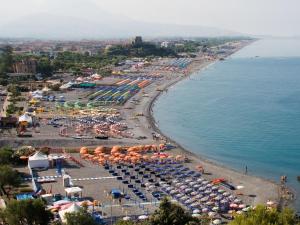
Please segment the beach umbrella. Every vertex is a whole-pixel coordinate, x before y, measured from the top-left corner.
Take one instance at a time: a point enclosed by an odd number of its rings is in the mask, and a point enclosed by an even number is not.
[[[242,211],[244,212],[248,212],[250,209],[250,207],[245,207],[247,208],[243,208]]]
[[[218,192],[220,193],[224,193],[226,191],[223,189],[219,189]]]
[[[103,153],[104,151],[104,147],[102,146],[98,146],[94,151],[95,154]]]
[[[220,208],[216,206],[211,209],[216,212],[219,210],[219,209]]]
[[[240,215],[241,214],[243,214],[243,211],[239,210],[240,211],[235,212]]]
[[[237,204],[233,203],[232,202],[229,206],[231,207],[229,208],[237,208],[239,206]]]
[[[235,188],[239,190],[244,188],[244,186],[240,185]]]
[[[192,192],[190,194],[193,196],[195,196],[199,193],[195,192]]]
[[[86,147],[81,147],[80,150],[80,154],[87,154],[88,152],[88,148]]]
[[[267,200],[267,205],[270,206],[274,205],[275,203],[274,202],[269,200],[268,202]]]
[[[28,156],[20,156],[20,159],[23,160],[27,160],[28,158]]]
[[[214,204],[212,201],[208,201],[207,203],[206,201],[206,205],[210,206]]]
[[[194,211],[193,209],[193,214],[201,213],[200,212],[200,210],[199,209],[195,209]]]
[[[225,192],[224,191],[223,196],[229,196],[232,195],[228,192]]]
[[[239,207],[238,208],[242,209],[246,207],[246,205],[245,204],[241,204],[237,206]]]
[[[144,220],[148,218],[148,216],[146,215],[142,215],[137,218],[140,220]]]
[[[192,217],[198,217],[202,216],[198,213],[194,213],[193,215],[192,213]]]
[[[123,216],[123,221],[127,221],[131,220],[131,217],[127,216],[125,216],[124,218]]]
[[[190,205],[192,207],[196,207],[200,205],[199,203],[195,202]]]
[[[223,222],[219,219],[215,219],[217,220],[213,220],[213,222],[211,222],[215,225],[218,225],[222,223]]]
[[[209,211],[208,208],[203,208],[202,211],[202,213],[207,213]]]
[[[216,216],[218,214],[215,212],[209,212],[208,214],[209,218],[210,216],[211,218]]]
[[[243,200],[240,199],[236,199],[235,198],[234,203],[239,203]]]

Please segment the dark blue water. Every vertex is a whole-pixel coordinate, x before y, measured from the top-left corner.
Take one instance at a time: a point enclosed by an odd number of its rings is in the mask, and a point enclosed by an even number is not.
[[[177,84],[173,87],[156,102],[154,109],[154,115],[162,131],[191,151],[228,166],[243,171],[246,164],[251,174],[273,179],[278,182],[281,175],[287,175],[290,186],[300,194],[300,184],[297,180],[297,176],[300,176],[300,40],[263,40],[255,43],[237,53],[225,61],[215,63],[203,71]],[[299,200],[296,207],[300,209]]]

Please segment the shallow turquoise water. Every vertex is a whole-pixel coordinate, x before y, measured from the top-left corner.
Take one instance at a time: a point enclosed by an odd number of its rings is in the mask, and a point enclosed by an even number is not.
[[[298,193],[300,198],[300,184],[295,178],[300,175],[300,40],[261,40],[243,49],[225,61],[215,63],[200,73],[196,74],[172,87],[167,93],[162,95],[156,103],[154,109],[154,116],[161,130],[188,149],[198,154],[233,168],[244,171],[246,164],[250,173],[279,181],[280,175],[287,175],[289,183]],[[300,200],[296,204],[300,210]]]

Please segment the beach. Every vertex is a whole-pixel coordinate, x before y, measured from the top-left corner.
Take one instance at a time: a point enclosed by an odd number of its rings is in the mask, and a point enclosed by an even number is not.
[[[154,82],[144,88],[136,94],[119,109],[121,117],[127,124],[128,128],[135,138],[111,138],[107,140],[89,139],[75,139],[58,136],[54,128],[44,127],[42,134],[35,134],[35,137],[29,138],[19,138],[17,139],[6,137],[1,138],[0,142],[2,146],[9,145],[13,147],[18,147],[22,145],[31,145],[35,147],[47,146],[55,148],[59,148],[63,147],[70,148],[77,148],[82,146],[95,147],[100,145],[105,146],[112,146],[116,145],[125,146],[130,146],[167,143],[170,143],[176,147],[168,152],[174,154],[182,155],[188,158],[188,163],[185,164],[192,170],[195,170],[197,166],[202,166],[204,170],[204,178],[208,180],[213,180],[218,178],[222,178],[235,187],[242,187],[233,193],[238,196],[248,205],[266,204],[270,200],[278,203],[280,198],[279,189],[279,185],[269,180],[245,174],[245,171],[236,171],[230,168],[225,167],[220,164],[212,162],[184,148],[174,141],[169,138],[167,134],[163,134],[160,130],[152,114],[152,108],[156,101],[162,93],[166,92],[175,84],[184,79],[189,79],[190,75],[197,72],[201,76],[199,72],[221,59],[217,58],[213,59],[201,56],[197,56],[186,69],[186,73],[178,72],[169,72],[165,74],[163,79]],[[246,45],[242,45],[226,56],[228,56]]]
[[[155,91],[149,92],[154,87],[150,87],[144,91],[149,93],[150,97],[146,99],[139,95],[135,97],[140,100],[140,104],[133,108],[131,113],[129,115],[143,111],[144,116],[137,121],[138,126],[135,132],[139,132],[140,134],[151,138],[151,134],[154,132],[161,134],[167,141],[178,147],[176,149],[170,150],[175,154],[182,154],[188,157],[192,161],[188,164],[191,168],[195,168],[197,165],[201,165],[207,173],[205,177],[210,180],[221,177],[227,180],[235,186],[244,186],[244,189],[240,191],[247,203],[252,205],[265,204],[268,200],[279,201],[279,186],[272,181],[261,178],[244,174],[244,171],[237,171],[225,167],[202,158],[202,157],[191,152],[184,148],[161,132],[156,124],[152,114],[152,109],[153,105],[162,92]],[[199,61],[189,67],[190,73],[204,69],[215,61]],[[182,76],[159,85],[159,87],[165,91],[173,85],[183,79],[189,79],[185,76]]]

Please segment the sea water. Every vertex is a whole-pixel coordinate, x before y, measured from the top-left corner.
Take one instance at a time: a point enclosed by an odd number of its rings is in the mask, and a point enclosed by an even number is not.
[[[225,60],[217,62],[210,66],[206,70],[196,73],[172,87],[158,99],[154,107],[154,116],[161,131],[179,143],[184,147],[197,154],[219,163],[243,172],[247,165],[249,173],[279,182],[281,176],[285,174],[288,178],[288,185],[296,191],[299,198],[296,202],[296,207],[300,212],[300,184],[297,180],[297,176],[300,176],[300,40],[280,39],[273,39],[269,40],[260,40],[246,47]]]

